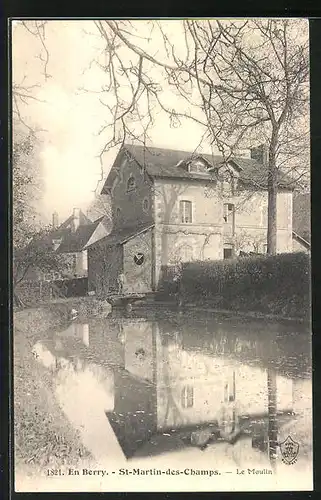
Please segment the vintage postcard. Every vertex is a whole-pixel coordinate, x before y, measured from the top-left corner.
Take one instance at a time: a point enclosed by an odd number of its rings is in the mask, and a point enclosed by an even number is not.
[[[11,20],[12,94],[13,265],[14,460],[15,492],[132,492],[313,490],[310,232],[309,28],[307,19],[104,19]]]

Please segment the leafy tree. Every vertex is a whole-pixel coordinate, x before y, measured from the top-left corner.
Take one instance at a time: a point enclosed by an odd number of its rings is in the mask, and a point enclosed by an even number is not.
[[[28,272],[32,271],[38,274],[41,280],[44,273],[59,272],[65,269],[66,266],[64,256],[57,253],[54,249],[51,242],[50,235],[51,227],[46,228],[34,229],[34,231],[29,233],[30,241],[23,247],[17,248],[14,253],[13,270],[13,280],[14,302],[16,306],[23,306],[24,304],[19,295],[17,288],[20,283],[28,276]]]
[[[53,250],[48,234],[50,228],[44,227],[40,221],[37,213],[36,206],[41,196],[42,190],[42,185],[40,171],[37,159],[38,140],[32,132],[27,133],[21,130],[18,123],[14,139],[12,159],[13,229],[13,288],[15,305],[23,306],[23,303],[18,294],[17,287],[26,277],[31,268],[37,271],[57,271],[61,265],[61,258]]]

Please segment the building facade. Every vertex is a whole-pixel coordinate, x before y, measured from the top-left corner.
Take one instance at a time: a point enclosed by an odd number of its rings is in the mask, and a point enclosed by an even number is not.
[[[88,256],[87,247],[105,237],[110,231],[107,218],[105,217],[101,217],[92,223],[88,218],[86,223],[81,224],[77,223],[75,225],[75,210],[77,210],[76,215],[79,209],[74,209],[73,220],[73,224],[68,232],[65,233],[64,237],[57,241],[57,246],[56,251],[65,256],[66,263],[69,263],[70,274],[74,277],[88,277]]]
[[[310,253],[311,249],[311,202],[310,193],[296,193],[293,197],[293,234],[292,232],[293,240],[293,252],[299,252]]]
[[[259,157],[257,148],[249,158],[241,157],[223,161],[222,157],[207,155],[195,155],[186,152],[136,146],[124,146],[119,152],[105,183],[102,193],[111,195],[113,226],[111,234],[89,248],[89,278],[92,288],[104,293],[118,288],[118,276],[122,274],[123,292],[146,292],[158,289],[164,268],[174,266],[184,261],[231,258],[243,252],[265,253],[267,236],[267,172],[264,162],[264,150]],[[292,190],[284,183],[279,185],[277,200],[277,252],[292,252]]]

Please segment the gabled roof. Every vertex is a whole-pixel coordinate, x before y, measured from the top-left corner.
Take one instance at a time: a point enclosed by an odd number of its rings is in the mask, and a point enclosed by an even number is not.
[[[41,245],[47,245],[51,247],[54,240],[63,242],[65,239],[69,238],[72,234],[72,230],[73,214],[67,218],[61,225],[56,228],[52,228],[41,240]],[[85,225],[92,224],[92,222],[80,209],[79,218],[79,227]]]
[[[99,240],[100,241],[88,246],[88,248],[93,247],[97,243],[103,243],[108,246],[112,246],[125,243],[134,237],[144,233],[153,227],[155,225],[152,223],[146,223],[134,227],[124,228],[116,228],[112,230],[110,234]]]
[[[89,224],[80,225],[75,232],[69,232],[64,238],[58,249],[58,253],[66,253],[81,252],[89,241],[91,237],[100,223],[104,221],[105,217],[103,216],[95,221]]]
[[[180,179],[203,180],[208,177],[205,173],[189,172],[183,165],[192,158],[202,158],[215,168],[218,168],[227,163],[233,163],[239,172],[240,179],[247,184],[251,184],[265,188],[267,185],[267,170],[265,166],[254,159],[250,159],[242,157],[231,157],[225,160],[223,156],[217,155],[202,154],[185,151],[137,145],[124,145],[119,152],[102,190],[102,194],[108,193],[117,175],[119,161],[124,153],[135,159],[138,164],[145,169],[148,175],[155,178],[171,178]],[[289,183],[289,179],[282,176],[279,183],[280,187],[285,187]]]
[[[72,214],[57,228],[52,230],[50,234],[53,240],[54,239],[58,239],[62,238],[68,234],[69,234],[70,230],[70,225],[72,224],[73,220],[73,214]],[[80,210],[79,215],[79,226],[90,224],[93,222]]]

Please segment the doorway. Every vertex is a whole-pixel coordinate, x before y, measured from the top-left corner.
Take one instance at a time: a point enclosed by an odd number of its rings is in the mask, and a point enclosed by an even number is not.
[[[223,249],[223,258],[226,259],[230,259],[234,257],[234,250],[233,245],[225,245]]]

